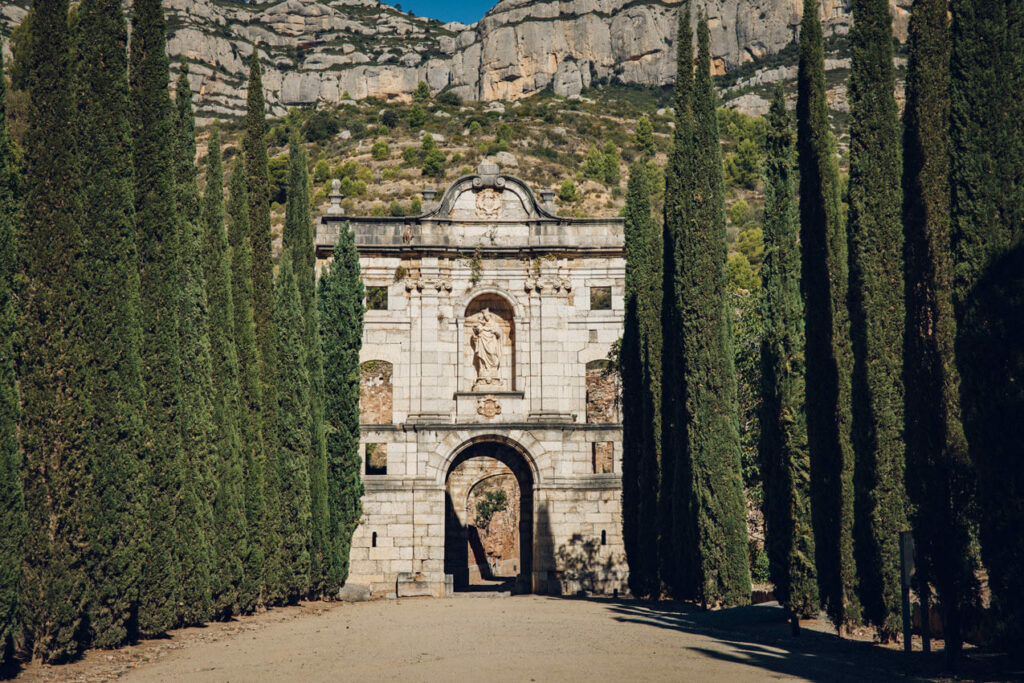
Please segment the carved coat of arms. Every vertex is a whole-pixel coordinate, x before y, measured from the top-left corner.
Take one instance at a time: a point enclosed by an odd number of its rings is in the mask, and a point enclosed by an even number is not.
[[[479,414],[487,418],[492,418],[499,414],[501,414],[502,410],[500,403],[492,397],[488,396],[478,400],[477,411]]]
[[[485,188],[476,194],[475,204],[477,218],[495,219],[499,216],[502,205],[502,200],[501,193],[492,188]]]

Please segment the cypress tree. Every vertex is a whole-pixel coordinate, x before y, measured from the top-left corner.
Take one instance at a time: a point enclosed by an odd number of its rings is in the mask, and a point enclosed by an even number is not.
[[[363,487],[360,475],[360,460],[359,402],[360,380],[359,356],[362,342],[364,307],[364,288],[360,275],[359,259],[352,234],[346,225],[340,232],[333,258],[318,284],[318,301],[323,348],[325,421],[327,430],[328,500],[330,514],[329,549],[331,554],[328,564],[330,574],[327,593],[333,594],[343,585],[347,577],[351,539],[362,511],[361,502]]]
[[[202,258],[209,308],[213,417],[213,451],[217,486],[213,502],[215,571],[212,582],[215,615],[223,619],[239,613],[245,600],[239,593],[244,587],[244,563],[248,542],[245,509],[242,442],[240,434],[242,399],[234,324],[235,312],[233,302],[231,277],[232,255],[225,226],[223,173],[219,127],[215,125],[210,134],[207,159],[207,183],[202,206],[203,248]]]
[[[253,310],[259,365],[260,390],[262,395],[261,421],[268,466],[276,456],[279,430],[275,381],[277,364],[276,335],[274,328],[274,291],[269,200],[269,177],[266,141],[265,106],[258,50],[254,50],[251,58],[247,97],[246,131],[243,142],[249,205],[249,235],[252,257]],[[264,546],[266,600],[268,604],[278,604],[286,598],[283,560],[279,553],[280,545],[267,542]],[[281,502],[279,496],[281,482],[277,481],[278,468],[269,466],[265,470],[266,483],[265,502],[269,525],[280,530]]]
[[[676,599],[692,597],[693,577],[685,572],[689,566],[682,556],[684,549],[692,546],[694,531],[690,522],[690,471],[685,449],[685,386],[682,375],[681,346],[682,274],[679,269],[682,238],[687,220],[691,222],[694,154],[693,145],[693,48],[690,0],[685,0],[679,11],[677,42],[677,70],[674,94],[675,126],[665,177],[665,196],[663,226],[663,304],[662,309],[663,369],[661,474],[659,509],[661,578]]]
[[[275,325],[278,335],[277,396],[279,401],[280,435],[276,462],[280,484],[280,529],[286,601],[293,603],[309,594],[311,527],[310,487],[309,467],[311,442],[308,368],[306,356],[305,323],[302,315],[301,300],[291,258],[283,258],[275,289]]]
[[[1020,466],[1020,442],[1015,429],[1007,428],[1021,419],[1024,402],[1021,392],[1022,347],[1020,280],[1024,231],[1024,106],[1019,95],[1024,83],[1024,67],[1019,59],[1024,50],[1024,7],[1020,1],[996,3],[973,0],[951,1],[952,23],[950,95],[951,131],[951,214],[954,256],[953,301],[957,324],[956,355],[962,378],[960,400],[969,455],[976,470],[981,549],[1004,642],[1015,645],[1024,639],[1024,538],[1019,531],[1024,523],[1024,507],[1010,503],[1024,497],[1024,475]]]
[[[179,605],[183,599],[181,563],[191,540],[178,535],[177,511],[183,491],[184,456],[181,428],[181,397],[182,363],[179,319],[184,281],[181,251],[181,222],[177,213],[175,187],[175,114],[168,90],[169,70],[166,48],[166,26],[160,0],[135,0],[132,21],[130,67],[131,104],[134,152],[136,229],[139,264],[141,300],[143,375],[146,409],[143,419],[150,433],[148,501],[151,538],[143,562],[139,617],[140,630],[147,635],[159,634],[180,623]]]
[[[860,596],[865,616],[874,624],[883,643],[898,636],[901,628],[901,593],[899,533],[907,527],[904,469],[902,356],[905,309],[904,305],[900,125],[894,95],[892,23],[887,0],[856,0],[853,5],[852,54],[850,88],[851,110],[850,145],[849,233],[851,334],[853,351],[851,440],[855,455],[855,550]]]
[[[91,480],[89,521],[90,547],[88,571],[91,580],[88,616],[92,644],[98,647],[116,647],[135,637],[139,582],[139,556],[146,544],[145,471],[146,452],[143,413],[139,269],[136,244],[127,61],[127,25],[121,4],[115,0],[85,0],[80,4],[78,34],[78,128],[80,139],[89,141],[80,147],[82,173],[85,178],[83,236],[86,289],[86,326],[90,349],[85,386],[92,399],[86,436]]]
[[[24,215],[17,241],[21,263],[20,304],[20,372],[21,412],[20,435],[24,457],[22,475],[27,523],[24,539],[21,600],[23,620],[37,659],[54,663],[77,655],[86,644],[86,621],[88,532],[87,519],[90,476],[85,447],[84,424],[88,410],[84,388],[84,350],[89,342],[85,334],[82,262],[82,197],[76,143],[70,123],[74,120],[66,0],[38,0],[34,4],[28,77],[29,111],[25,150],[25,190]]]
[[[630,168],[624,223],[626,264],[625,305],[625,323],[620,359],[623,393],[623,525],[629,571],[629,586],[634,595],[643,598],[656,598],[660,595],[658,541],[658,515],[661,355],[661,239],[652,216],[647,166],[639,161]]]
[[[199,192],[197,183],[195,129],[192,107],[192,96],[185,67],[177,81],[176,182],[177,205],[181,223],[181,248],[184,283],[180,305],[180,325],[182,364],[181,426],[185,458],[182,503],[178,520],[179,537],[189,539],[180,561],[184,594],[183,621],[187,624],[203,623],[212,617],[211,577],[214,570],[213,544],[214,524],[212,504],[216,494],[215,449],[211,446],[215,435],[212,400],[213,394],[208,304],[202,258],[202,231]]]
[[[710,70],[710,37],[705,15],[699,23],[697,68],[694,85],[694,149],[692,222],[688,221],[680,235],[681,311],[682,360],[685,385],[686,447],[691,467],[692,512],[696,526],[693,566],[696,571],[696,599],[705,604],[737,605],[749,602],[750,594],[745,497],[740,469],[737,394],[729,316],[725,295],[727,250],[722,157],[717,120],[716,97]]]
[[[959,393],[960,376],[955,363],[956,324],[952,306],[952,247],[950,233],[949,142],[949,29],[947,0],[919,0],[911,9],[903,155],[903,205],[906,319],[904,358],[907,490],[915,510],[913,518],[919,592],[926,595],[930,583],[936,587],[940,601],[947,663],[954,667],[962,642],[963,613],[976,605],[979,589],[974,574],[978,564],[973,517],[973,478],[960,416]]]
[[[324,430],[323,393],[324,370],[319,328],[319,313],[316,303],[314,228],[310,208],[310,184],[307,153],[295,132],[290,142],[289,167],[289,183],[283,239],[283,249],[291,258],[300,296],[305,327],[304,336],[308,369],[310,406],[311,456],[309,467],[311,502],[311,591],[313,595],[323,595],[329,575],[327,564],[328,556],[329,512],[327,498],[326,434]]]
[[[0,77],[0,527],[4,532],[0,537],[0,677],[4,674],[14,657],[14,640],[20,629],[19,590],[25,515],[21,476],[21,452],[18,438],[19,400],[17,386],[14,337],[17,329],[17,312],[15,304],[15,277],[17,270],[16,228],[18,215],[17,194],[18,178],[13,146],[7,127],[6,98],[6,81]],[[0,73],[3,73],[3,59],[0,53]]]
[[[243,160],[239,156],[232,171],[228,207],[228,237],[231,250],[231,293],[234,310],[233,329],[238,358],[240,393],[239,423],[241,439],[245,514],[248,542],[243,559],[243,582],[239,590],[239,607],[243,613],[252,611],[256,605],[264,603],[266,553],[264,549],[276,540],[268,523],[266,504],[266,459],[262,427],[262,393],[258,374],[259,350],[256,340],[253,306],[251,264],[251,243],[248,236],[249,218],[246,175]]]
[[[850,326],[847,305],[848,278],[847,237],[840,213],[838,169],[834,141],[829,126],[824,75],[824,53],[818,0],[808,0],[805,4],[800,34],[798,76],[797,131],[802,259],[801,286],[805,309],[807,434],[811,463],[812,510],[815,535],[815,556],[821,597],[831,619],[842,632],[848,624],[860,622],[859,604],[855,595],[856,579],[853,551],[853,453],[850,440],[851,368]]]
[[[794,172],[794,142],[781,85],[776,85],[769,115],[765,167],[764,252],[761,273],[763,281],[762,315],[765,329],[761,347],[762,380],[759,448],[765,490],[764,507],[769,568],[777,599],[790,616],[795,632],[799,630],[799,619],[813,616],[818,610],[818,592],[814,563],[814,545],[810,498],[810,469],[806,425],[803,303],[799,288],[800,253],[797,236]]]

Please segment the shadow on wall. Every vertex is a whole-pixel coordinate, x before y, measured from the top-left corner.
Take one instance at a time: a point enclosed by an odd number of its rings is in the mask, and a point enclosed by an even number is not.
[[[574,534],[568,542],[555,547],[553,535],[551,530],[549,506],[545,503],[538,506],[536,534],[536,564],[538,572],[535,592],[561,596],[600,595],[618,596],[625,585],[626,558],[624,554],[603,553],[601,538]]]

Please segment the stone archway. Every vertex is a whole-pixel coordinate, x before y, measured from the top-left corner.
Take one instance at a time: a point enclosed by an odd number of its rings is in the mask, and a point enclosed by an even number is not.
[[[533,549],[533,474],[524,457],[512,447],[498,441],[480,441],[469,446],[455,457],[447,471],[445,481],[445,573],[451,575],[455,591],[508,590],[529,593],[532,581]]]

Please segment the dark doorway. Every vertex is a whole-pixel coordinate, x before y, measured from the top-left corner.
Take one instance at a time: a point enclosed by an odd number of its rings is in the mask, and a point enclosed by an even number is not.
[[[446,476],[445,573],[452,575],[455,591],[511,591],[517,593],[530,592],[532,572],[533,538],[533,478],[529,466],[521,454],[511,447],[499,442],[486,441],[471,445],[455,458]]]

